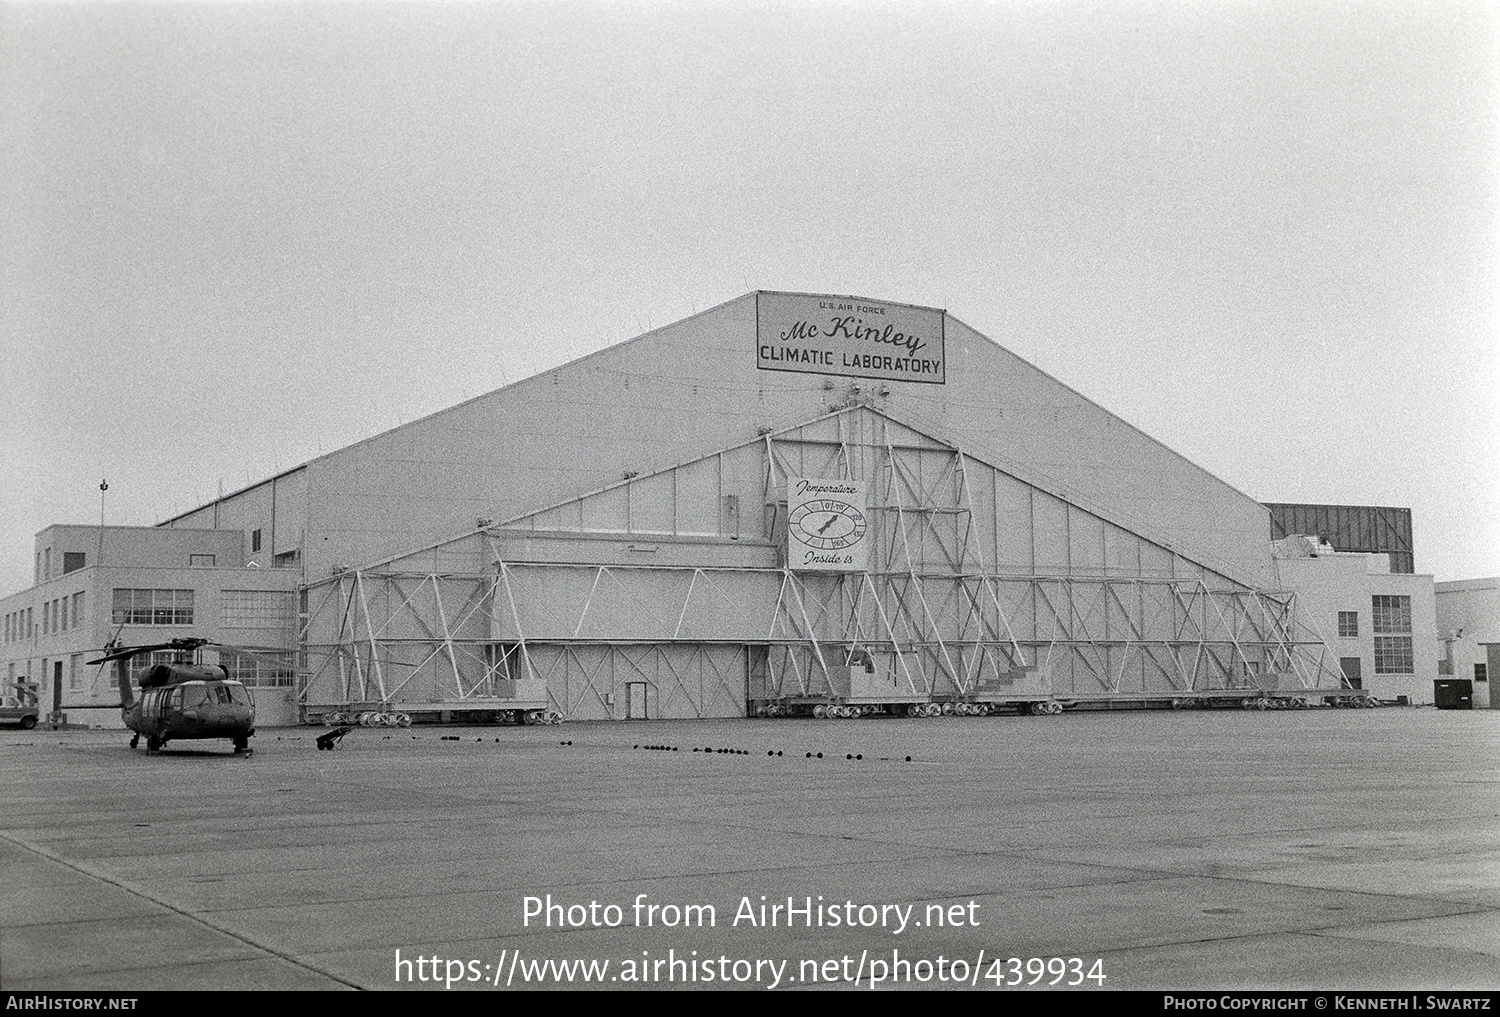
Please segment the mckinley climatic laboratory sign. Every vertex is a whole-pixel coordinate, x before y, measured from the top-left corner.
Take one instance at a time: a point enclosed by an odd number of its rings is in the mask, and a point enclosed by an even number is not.
[[[760,292],[757,296],[757,367],[766,370],[801,372],[938,384],[945,383],[944,314],[940,310],[876,302],[859,298]]]

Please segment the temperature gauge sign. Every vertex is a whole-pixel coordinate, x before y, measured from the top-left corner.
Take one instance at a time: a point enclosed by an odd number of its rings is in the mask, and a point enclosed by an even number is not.
[[[827,550],[836,550],[849,547],[862,539],[866,532],[867,524],[863,511],[845,502],[829,499],[820,499],[801,504],[791,513],[789,521],[799,541],[811,547]]]
[[[868,552],[865,484],[859,481],[817,480],[793,478],[789,486],[788,509],[788,559],[790,568],[807,571],[860,572],[868,568]]]

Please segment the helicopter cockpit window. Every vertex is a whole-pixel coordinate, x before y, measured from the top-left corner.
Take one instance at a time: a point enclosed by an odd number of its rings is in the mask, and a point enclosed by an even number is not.
[[[167,704],[169,708],[176,709],[181,709],[183,705],[183,689],[179,686],[178,688],[171,690]]]
[[[229,704],[231,701],[231,695],[228,687],[224,685],[218,685],[213,688],[219,704]]]
[[[228,689],[232,702],[242,705],[250,705],[251,701],[247,689],[242,685],[232,684],[224,687]]]
[[[182,697],[182,704],[184,708],[194,707],[206,703],[213,703],[213,698],[207,686],[199,684],[188,684],[178,687]]]

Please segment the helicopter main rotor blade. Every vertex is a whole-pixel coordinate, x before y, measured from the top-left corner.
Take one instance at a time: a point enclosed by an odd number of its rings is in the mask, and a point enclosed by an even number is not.
[[[160,643],[135,647],[125,648],[110,651],[104,656],[96,660],[85,662],[89,665],[96,665],[109,663],[121,659],[128,659],[137,655],[155,650],[171,648],[172,643]]]
[[[127,659],[143,653],[165,649],[173,649],[183,651],[195,650],[209,643],[207,639],[192,637],[174,639],[166,642],[132,647],[113,648],[105,647],[109,652],[97,660],[85,662],[89,665],[105,664],[120,659]]]
[[[211,641],[204,645],[209,648],[221,651],[221,662],[224,653],[252,658],[268,666],[281,670],[295,668],[293,662],[286,659],[285,655],[295,652],[290,648],[262,647],[249,647],[231,644],[224,644]],[[279,657],[275,654],[284,655]]]

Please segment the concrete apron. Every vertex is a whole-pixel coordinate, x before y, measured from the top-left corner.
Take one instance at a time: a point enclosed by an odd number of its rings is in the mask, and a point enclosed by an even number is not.
[[[382,988],[584,986],[587,969],[535,968],[546,960],[610,962],[594,970],[603,987],[841,986],[952,987],[1032,982],[1110,988],[1500,989],[1500,713],[1388,709],[1124,714],[839,721],[694,721],[352,731],[332,753],[315,750],[316,728],[262,732],[249,759],[231,756],[228,743],[183,743],[155,756],[128,749],[120,731],[0,731],[1,954],[5,989]]]

